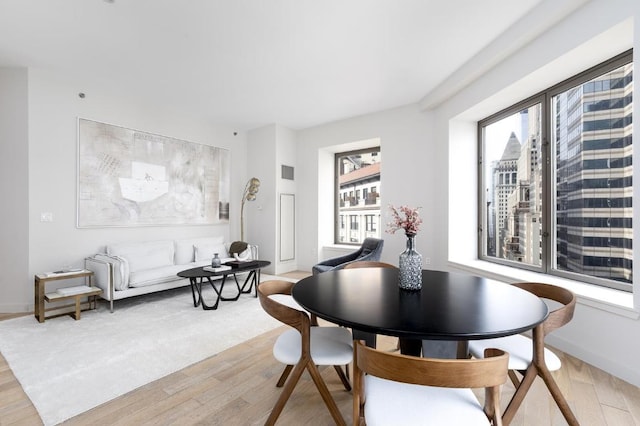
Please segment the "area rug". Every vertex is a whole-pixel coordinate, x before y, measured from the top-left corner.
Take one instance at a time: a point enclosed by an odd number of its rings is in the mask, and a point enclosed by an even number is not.
[[[49,319],[39,324],[33,315],[0,322],[0,351],[40,415],[45,425],[54,425],[139,387],[282,325],[263,311],[257,298],[245,293],[236,301],[221,301],[217,310],[206,311],[194,307],[190,287],[117,301],[115,312],[110,314],[107,303],[99,303],[97,310],[83,312],[78,322],[68,316]],[[263,281],[274,277],[262,274]],[[235,287],[225,286],[225,291]]]

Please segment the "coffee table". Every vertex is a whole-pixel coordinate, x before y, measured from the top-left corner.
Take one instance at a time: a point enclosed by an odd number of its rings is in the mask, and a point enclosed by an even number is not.
[[[183,278],[189,278],[191,286],[194,308],[201,305],[204,310],[213,310],[217,308],[220,301],[237,301],[241,294],[251,293],[252,287],[255,287],[255,297],[257,297],[257,289],[260,279],[260,269],[267,266],[272,262],[261,260],[254,260],[243,262],[233,262],[233,268],[221,271],[208,271],[203,269],[203,267],[198,267],[179,272],[177,275]],[[223,297],[222,292],[228,275],[233,275],[238,293],[233,297]],[[216,295],[215,303],[208,305],[202,297],[202,288],[203,280],[205,280],[210,284]],[[249,272],[242,285],[238,281],[237,274],[247,272]],[[222,280],[213,280],[212,277],[222,277]],[[219,281],[219,288],[214,284]]]

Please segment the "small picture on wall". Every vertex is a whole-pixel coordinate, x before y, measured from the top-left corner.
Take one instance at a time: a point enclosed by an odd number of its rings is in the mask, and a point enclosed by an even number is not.
[[[78,123],[78,181],[77,226],[81,228],[90,227],[171,225],[208,225],[229,221],[230,154],[228,150],[79,118]]]

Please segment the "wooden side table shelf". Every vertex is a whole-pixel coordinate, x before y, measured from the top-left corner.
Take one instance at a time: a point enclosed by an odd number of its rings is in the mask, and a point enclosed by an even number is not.
[[[79,320],[83,305],[89,304],[87,309],[95,309],[97,305],[96,296],[102,293],[102,289],[92,286],[93,271],[81,270],[70,272],[35,275],[35,287],[34,314],[37,320],[41,323],[46,319],[64,315],[71,315],[75,320]],[[46,284],[53,281],[72,279],[85,278],[85,286],[74,287],[74,291],[69,294],[64,294],[57,292],[45,293]],[[75,303],[66,305],[45,308],[45,302],[59,302],[74,299]],[[65,308],[75,307],[74,311],[61,313],[47,317],[45,315],[46,311],[67,309]],[[82,298],[87,298],[87,302],[82,302]],[[86,287],[86,289],[79,287]]]

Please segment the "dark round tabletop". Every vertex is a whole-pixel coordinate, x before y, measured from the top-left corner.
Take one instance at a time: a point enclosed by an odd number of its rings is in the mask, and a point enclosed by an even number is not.
[[[303,307],[321,318],[337,324],[363,331],[415,339],[450,340],[471,340],[498,337],[519,333],[533,328],[548,316],[548,308],[540,298],[524,290],[505,283],[465,274],[423,270],[422,290],[414,292],[398,289],[398,270],[391,268],[357,268],[326,272],[303,279],[293,287],[292,296]]]

